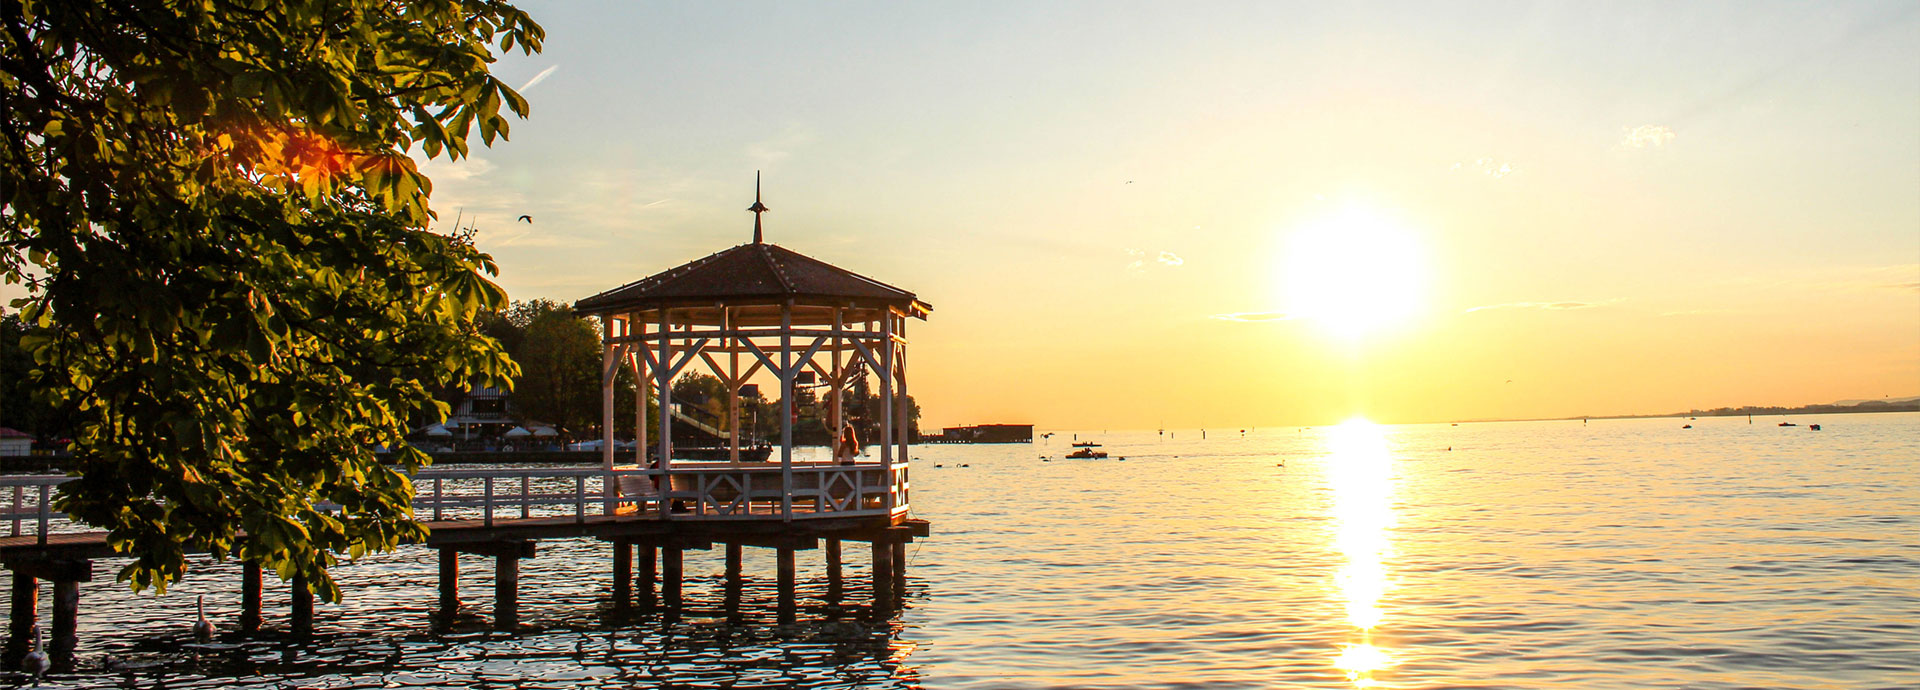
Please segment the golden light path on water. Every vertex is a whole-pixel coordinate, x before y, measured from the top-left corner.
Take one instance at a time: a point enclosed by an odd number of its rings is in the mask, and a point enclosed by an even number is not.
[[[1354,419],[1333,428],[1328,439],[1327,473],[1334,494],[1335,542],[1345,561],[1337,577],[1340,594],[1345,601],[1347,623],[1354,628],[1333,662],[1357,688],[1375,687],[1374,673],[1392,665],[1391,656],[1373,644],[1372,633],[1385,616],[1379,605],[1389,584],[1383,561],[1390,551],[1388,530],[1392,522],[1392,460],[1382,428],[1363,419]]]

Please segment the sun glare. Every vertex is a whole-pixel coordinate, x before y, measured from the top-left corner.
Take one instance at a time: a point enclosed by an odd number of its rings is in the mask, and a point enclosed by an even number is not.
[[[1393,659],[1373,642],[1373,630],[1382,624],[1385,614],[1380,604],[1391,586],[1384,561],[1391,549],[1389,531],[1393,521],[1392,502],[1393,475],[1392,458],[1382,428],[1363,419],[1354,419],[1333,429],[1328,438],[1328,478],[1334,493],[1335,546],[1346,559],[1337,576],[1338,590],[1345,602],[1346,620],[1353,632],[1333,662],[1356,688],[1376,687],[1375,673],[1393,665]]]
[[[1313,222],[1299,229],[1286,246],[1285,278],[1287,311],[1293,317],[1311,321],[1335,336],[1351,340],[1410,323],[1421,308],[1427,278],[1424,258],[1415,237],[1403,225],[1380,213],[1361,207],[1350,207],[1338,213]]]

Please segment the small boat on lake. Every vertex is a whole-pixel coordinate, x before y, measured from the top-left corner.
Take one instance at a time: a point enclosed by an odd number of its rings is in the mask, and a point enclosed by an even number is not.
[[[1093,442],[1076,442],[1071,445],[1077,448],[1089,448],[1100,447],[1101,444]]]
[[[1102,459],[1108,457],[1107,453],[1090,449],[1092,448],[1083,447],[1079,450],[1074,451],[1063,457],[1074,459]]]

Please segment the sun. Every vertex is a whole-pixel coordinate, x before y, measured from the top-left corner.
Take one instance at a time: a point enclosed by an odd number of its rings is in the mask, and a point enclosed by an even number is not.
[[[1424,255],[1413,233],[1394,219],[1365,207],[1351,207],[1302,226],[1287,243],[1283,269],[1287,313],[1293,318],[1314,322],[1331,335],[1350,341],[1410,324],[1423,306],[1427,277]]]

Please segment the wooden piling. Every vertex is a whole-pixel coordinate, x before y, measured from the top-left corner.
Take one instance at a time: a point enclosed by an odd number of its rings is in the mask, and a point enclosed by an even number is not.
[[[613,608],[618,611],[624,611],[630,607],[632,598],[633,552],[633,542],[623,539],[616,539],[613,543]]]
[[[67,580],[54,581],[54,591],[51,627],[52,631],[48,652],[52,670],[64,673],[73,669],[78,640],[77,631],[77,616],[79,601],[78,582]]]
[[[893,560],[892,553],[895,545],[885,541],[875,540],[872,544],[872,576],[874,596],[874,609],[876,613],[891,610],[894,599],[894,579],[892,571]]]
[[[795,553],[793,548],[777,548],[777,613],[781,623],[793,623],[795,616]]]
[[[891,573],[895,580],[896,591],[904,597],[905,591],[905,586],[907,554],[907,542],[896,542],[892,544],[892,568]]]
[[[6,667],[10,669],[17,668],[20,661],[30,650],[32,631],[37,625],[38,597],[39,592],[38,579],[15,570],[13,574],[9,627],[9,636],[4,650]]]
[[[258,631],[263,621],[262,612],[263,577],[260,563],[253,561],[245,561],[242,566],[242,609],[239,622],[240,631],[244,633],[253,633]]]
[[[655,545],[651,543],[643,543],[638,545],[640,558],[639,569],[639,583],[640,603],[642,610],[651,611],[657,606],[656,598],[657,562]]]
[[[839,539],[830,538],[825,540],[825,561],[827,580],[827,588],[826,597],[829,602],[837,604],[843,595],[842,556],[841,543]]]
[[[448,547],[440,547],[439,552],[439,603],[437,615],[444,620],[452,620],[459,609],[458,584],[459,573],[458,562],[458,550]]]
[[[509,630],[518,627],[518,610],[519,558],[517,554],[502,553],[496,556],[494,628],[504,630]]]
[[[681,608],[681,595],[683,568],[683,550],[677,546],[661,546],[662,572],[662,596],[666,609],[677,611]]]
[[[312,635],[314,603],[312,592],[305,576],[296,572],[291,581],[292,592],[291,603],[291,618],[290,625],[292,633],[297,636]]]
[[[738,543],[730,543],[725,545],[725,559],[727,576],[732,579],[738,579],[741,575],[743,546]]]

